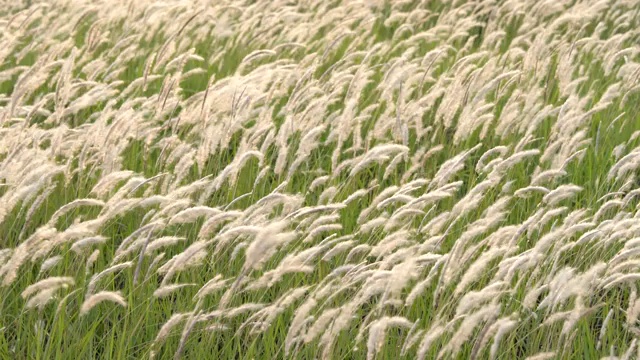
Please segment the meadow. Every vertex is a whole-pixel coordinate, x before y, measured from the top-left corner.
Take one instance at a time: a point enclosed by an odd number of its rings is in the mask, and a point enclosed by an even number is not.
[[[640,2],[631,0],[30,0],[0,0],[0,359],[530,359],[639,359],[640,297]]]

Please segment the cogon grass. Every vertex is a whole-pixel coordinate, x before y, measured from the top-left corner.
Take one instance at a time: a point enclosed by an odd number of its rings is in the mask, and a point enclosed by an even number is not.
[[[85,315],[93,308],[98,304],[102,302],[107,301],[115,303],[123,307],[128,306],[125,300],[119,292],[102,291],[92,295],[85,300],[80,309],[80,315],[83,316]]]
[[[577,2],[561,7],[540,2],[321,2],[312,5],[264,1],[202,4],[169,0],[163,4],[140,0],[124,8],[105,3],[5,4],[0,24],[6,40],[1,50],[0,140],[0,353],[12,359],[27,353],[44,358],[66,353],[70,340],[76,357],[273,358],[515,358],[630,357],[637,352],[639,302],[637,298],[638,274],[638,125],[635,120],[640,61],[637,44],[638,5],[633,2]]]

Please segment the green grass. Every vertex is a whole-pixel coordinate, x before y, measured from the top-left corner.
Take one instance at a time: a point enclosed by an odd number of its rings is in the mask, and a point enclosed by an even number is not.
[[[640,61],[636,53],[616,59],[607,74],[607,62],[618,51],[636,45],[638,6],[612,3],[597,15],[567,18],[563,24],[553,21],[579,10],[580,2],[545,13],[532,2],[519,11],[495,4],[430,1],[386,2],[379,7],[356,10],[355,2],[341,1],[273,8],[268,1],[253,1],[240,6],[197,8],[182,4],[173,8],[135,2],[119,11],[104,3],[86,12],[72,4],[43,7],[13,5],[2,11],[7,38],[0,62],[0,71],[28,67],[3,78],[0,150],[0,249],[27,249],[22,262],[17,251],[0,255],[0,359],[147,359],[153,349],[161,359],[175,357],[187,321],[177,324],[163,343],[152,345],[161,327],[174,313],[221,310],[223,296],[243,270],[252,235],[227,236],[239,226],[261,226],[284,219],[297,237],[266,258],[263,266],[246,274],[250,281],[258,280],[289,257],[348,234],[354,245],[328,261],[320,260],[330,246],[308,261],[309,271],[287,272],[271,285],[252,290],[241,284],[231,296],[226,310],[250,303],[275,304],[295,288],[307,286],[307,292],[280,311],[263,331],[251,332],[250,313],[195,323],[184,343],[182,358],[260,359],[367,358],[370,321],[400,315],[427,331],[440,321],[451,329],[432,341],[425,358],[470,358],[496,318],[511,317],[518,324],[501,338],[496,356],[501,359],[523,358],[551,350],[557,359],[592,359],[625,353],[640,332],[628,315],[638,282],[633,280],[605,289],[601,273],[587,286],[586,294],[572,295],[548,308],[536,308],[552,291],[541,291],[532,310],[522,305],[530,291],[552,281],[566,267],[580,275],[619,256],[638,230],[622,221],[637,214],[635,199],[594,219],[607,194],[619,199],[638,187],[636,166],[630,169],[630,178],[610,179],[606,176],[619,159],[612,154],[623,144],[622,157],[636,149],[639,140],[631,135],[640,128],[633,78],[617,75],[623,66]],[[536,260],[504,279],[503,292],[476,306],[476,310],[492,301],[500,305],[499,314],[478,323],[455,354],[442,352],[468,316],[456,314],[463,295],[492,286],[512,257],[531,254],[547,235],[561,228],[568,213],[585,209],[584,219],[603,231],[601,238],[560,251],[587,231],[559,236]],[[82,206],[65,213],[41,239],[54,212],[75,199],[95,198],[94,187],[112,171],[128,170],[147,179],[160,175],[123,197],[142,200],[154,194],[175,197],[151,206],[134,205],[102,221],[92,232],[109,239],[81,255],[70,247],[85,235],[64,239],[74,228],[106,214],[101,206]],[[91,277],[110,267],[121,242],[164,210],[163,223],[151,236],[181,236],[187,240],[139,258],[139,249],[121,259],[135,265],[99,280],[97,291],[120,291],[128,306],[103,301],[84,316],[79,315]],[[408,199],[371,209],[374,199],[387,188],[423,178],[425,185],[403,192],[414,199],[434,189],[444,163],[478,145],[442,185],[462,181],[447,197],[424,206],[395,225],[362,231],[361,212],[370,211],[365,220],[395,215]],[[538,193],[527,199],[510,198],[500,219],[476,234],[471,232],[493,214],[484,212],[503,197],[529,185],[537,172],[558,167],[579,149],[585,152],[565,165],[566,175],[544,185],[551,189],[563,184],[579,185],[584,190],[555,207],[566,206],[565,212],[528,228],[526,221],[537,212],[553,210]],[[101,99],[68,116],[29,113],[33,105],[52,113],[71,104],[56,104],[59,75],[74,46],[79,51],[70,73],[71,83],[109,84],[120,92],[147,74],[161,76],[123,96]],[[362,296],[351,319],[327,346],[319,337],[336,325],[329,321],[317,338],[295,343],[291,353],[284,353],[287,334],[300,304],[317,295],[309,326],[327,309],[343,309]],[[153,297],[164,277],[155,270],[199,240],[209,240],[204,260],[175,274],[170,283],[191,284],[162,299]],[[315,235],[310,242],[304,242],[317,215],[295,216],[299,208],[341,202],[362,188],[368,192],[335,212],[342,229]],[[198,205],[242,212],[242,217],[221,222],[207,239],[198,238],[206,217],[176,225],[167,223],[179,210]],[[52,276],[72,276],[75,285],[57,290],[55,298],[39,309],[28,309],[21,294],[27,286]],[[481,155],[496,146],[508,146],[504,159],[520,150],[540,149],[540,155],[527,157],[498,175],[475,171]],[[456,143],[454,133],[468,121],[462,115],[477,108],[473,100],[482,87],[502,73],[520,70],[479,97],[492,106],[493,120],[469,126]],[[402,355],[410,329],[390,327],[375,359],[416,358],[422,337]],[[376,160],[351,177],[350,170],[377,145],[405,142],[409,151],[385,179],[384,175],[395,154]],[[374,278],[402,263],[412,268],[398,293],[368,292]],[[451,256],[411,305],[403,303],[411,290],[433,270],[434,262],[420,265],[405,262],[427,253]],[[454,292],[464,273],[488,250],[509,244],[508,251],[488,262],[461,295]],[[471,210],[445,220],[439,229],[430,221],[471,201],[466,196],[487,179],[496,179]],[[544,323],[552,314],[575,309],[579,297],[588,311],[563,335],[563,320]],[[351,248],[366,244],[373,248],[404,229],[406,241],[377,255],[369,250],[347,257]],[[242,60],[252,52],[294,42],[301,43],[241,69]],[[198,306],[194,300],[198,289],[219,273],[230,284],[206,296]],[[625,88],[607,107],[583,117],[617,81]],[[170,69],[166,63],[191,49],[205,61],[190,60]],[[332,273],[343,265],[364,266],[378,274]],[[230,168],[248,150],[261,150],[263,160],[252,157],[236,169]],[[326,126],[314,145],[302,140],[318,124]],[[110,206],[127,179],[114,184],[104,200]],[[313,147],[295,171],[287,171],[307,145]],[[517,235],[507,241],[495,239],[497,234],[511,225]],[[306,16],[307,29],[287,18],[293,11]],[[51,269],[40,272],[42,262],[54,256],[62,257]],[[42,164],[63,166],[64,171],[36,173]],[[19,260],[16,280],[8,281],[7,269]],[[84,66],[96,59],[104,62],[93,75]],[[174,77],[198,67],[203,73],[179,80]],[[545,105],[553,110],[527,131]],[[87,258],[95,248],[101,251],[95,263],[87,269]],[[492,339],[474,355],[489,358]],[[396,122],[407,125],[407,138],[397,135]],[[179,199],[190,201],[171,212],[167,206]],[[287,196],[270,203],[264,200],[276,191]],[[325,174],[330,178],[313,190],[310,184]],[[586,79],[568,91],[564,80]],[[228,35],[216,24],[224,18],[231,27]],[[399,13],[413,14],[402,21],[386,21]],[[113,51],[115,44],[133,35],[131,43]],[[440,145],[444,148],[426,158],[419,155]],[[199,180],[204,186],[172,193]],[[150,59],[160,53],[166,56],[151,63],[151,72],[145,69]],[[606,224],[620,224],[627,232],[614,232]],[[488,45],[484,41],[499,30],[504,33]],[[227,330],[205,330],[219,321]],[[104,36],[90,50],[91,36]],[[602,333],[603,322],[610,310],[613,315]],[[141,258],[139,282],[132,280]],[[565,65],[568,48],[576,55]],[[151,267],[155,257],[164,251],[163,259]],[[319,293],[331,281],[337,287]],[[144,241],[147,231],[132,240]],[[517,145],[530,134],[530,143]],[[70,102],[85,93],[79,89]],[[628,26],[617,26],[623,16]],[[354,341],[361,330],[364,341]]]

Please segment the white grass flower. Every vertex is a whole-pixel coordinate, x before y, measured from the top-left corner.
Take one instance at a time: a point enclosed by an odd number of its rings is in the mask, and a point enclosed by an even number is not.
[[[115,303],[123,307],[127,307],[127,303],[123,297],[120,292],[105,291],[101,291],[88,297],[81,306],[80,311],[80,316],[84,316],[93,308],[98,304],[102,302],[107,301]]]
[[[116,273],[133,266],[133,262],[129,261],[130,262],[126,262],[114,265],[106,269],[99,273],[92,276],[87,286],[87,290],[86,294],[89,296],[94,293],[95,288],[100,280],[106,276],[110,274]]]
[[[397,316],[393,317],[384,317],[374,322],[369,329],[369,336],[367,344],[367,359],[369,360],[373,359],[376,353],[380,352],[381,348],[384,343],[386,329],[390,326],[411,328],[414,324],[405,318]]]
[[[198,285],[193,283],[189,283],[187,284],[177,284],[165,285],[159,288],[154,291],[153,296],[157,298],[162,298],[172,294],[177,291],[185,287],[194,286]]]
[[[538,353],[538,354],[527,357],[525,360],[548,360],[552,359],[556,357],[556,352],[541,352],[543,353]]]
[[[175,215],[168,221],[168,225],[190,223],[196,221],[200,217],[205,216],[209,217],[220,214],[221,211],[217,209],[204,206],[199,206],[186,209],[179,212]]]
[[[193,313],[189,312],[187,313],[174,313],[163,325],[158,332],[155,339],[151,345],[151,358],[155,358],[157,348],[163,344],[170,333],[172,329],[185,319],[193,315]]]
[[[43,262],[40,268],[40,273],[46,272],[57,265],[62,259],[63,258],[61,255],[57,255],[49,258]]]
[[[94,236],[83,238],[74,242],[70,249],[76,253],[79,254],[83,253],[86,249],[90,249],[92,246],[104,244],[108,239],[108,238],[98,235],[100,236]]]
[[[72,277],[51,277],[40,281],[27,287],[21,294],[22,298],[27,298],[38,292],[50,289],[57,289],[62,287],[66,287],[74,285],[76,283]]]

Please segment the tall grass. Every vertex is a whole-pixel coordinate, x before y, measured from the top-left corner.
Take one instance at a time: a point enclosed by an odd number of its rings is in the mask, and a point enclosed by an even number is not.
[[[451,0],[369,1],[53,1],[3,2],[0,22],[0,359],[184,358],[261,359],[527,358],[532,359],[637,358],[640,308],[639,142],[640,4],[634,1],[457,1]]]

